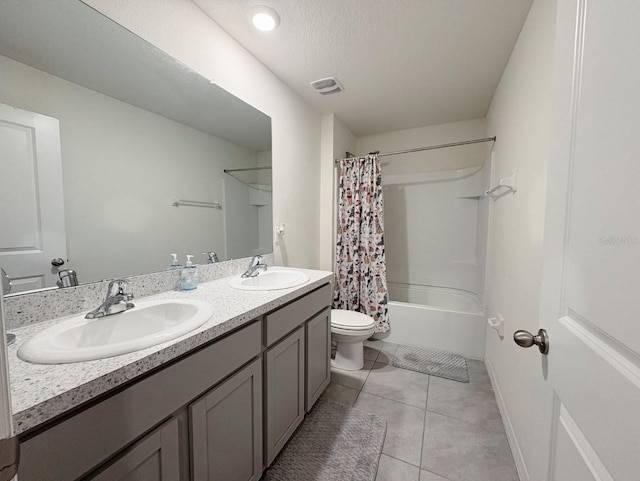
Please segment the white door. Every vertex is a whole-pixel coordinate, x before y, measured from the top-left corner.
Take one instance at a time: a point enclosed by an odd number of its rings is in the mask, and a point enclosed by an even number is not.
[[[543,364],[555,394],[554,426],[551,441],[550,479],[556,481],[580,481],[599,480],[640,481],[640,59],[640,3],[636,0],[597,1],[577,0],[558,0],[555,103],[545,237],[545,260],[540,325],[549,332],[550,350]]]
[[[66,249],[59,126],[57,119],[0,104],[0,265],[11,279],[11,293],[52,286],[56,283],[59,266],[52,265],[52,259],[60,258],[66,262]]]

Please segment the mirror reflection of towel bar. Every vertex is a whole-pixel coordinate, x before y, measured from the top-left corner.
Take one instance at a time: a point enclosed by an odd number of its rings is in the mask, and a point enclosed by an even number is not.
[[[209,208],[222,209],[222,204],[216,201],[212,202],[200,201],[188,200],[177,198],[172,204],[172,206],[177,207],[181,206],[204,207]]]

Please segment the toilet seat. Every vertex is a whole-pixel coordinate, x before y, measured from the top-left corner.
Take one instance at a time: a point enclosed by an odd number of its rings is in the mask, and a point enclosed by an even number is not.
[[[375,322],[371,317],[361,313],[353,311],[335,309],[331,311],[331,323],[332,329],[336,329],[344,331],[365,331],[375,327]]]

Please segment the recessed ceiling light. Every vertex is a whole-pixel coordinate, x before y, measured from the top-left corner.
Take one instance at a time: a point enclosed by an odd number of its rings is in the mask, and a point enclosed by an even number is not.
[[[254,6],[249,11],[249,18],[254,27],[262,31],[270,31],[275,29],[280,24],[280,19],[276,11],[269,7],[265,6]]]

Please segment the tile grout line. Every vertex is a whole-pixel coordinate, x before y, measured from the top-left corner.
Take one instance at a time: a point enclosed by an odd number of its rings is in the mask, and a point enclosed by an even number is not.
[[[414,467],[418,468],[419,470],[422,469],[421,467],[414,464],[408,461],[404,460],[392,455],[385,453],[381,453],[381,456],[386,456],[396,460],[400,462],[408,465]]]
[[[367,394],[373,396],[383,399],[401,404],[405,406],[421,410],[426,411],[426,409],[394,399],[386,397],[376,393],[372,393],[368,391],[366,391],[361,388],[359,391]]]
[[[452,415],[441,413],[437,411],[429,409],[427,409],[427,413],[428,412],[450,419],[462,422],[466,424],[468,424],[479,427],[483,427],[481,425],[475,422],[459,417]]]
[[[420,457],[419,476],[418,481],[420,481],[421,473],[423,470],[429,473],[431,473],[441,477],[446,480],[450,481],[450,479],[427,469],[422,468],[422,458],[424,447],[424,439],[427,427],[426,422],[427,413],[434,411],[429,411],[428,406],[428,400],[429,390],[431,386],[431,380],[433,376],[429,375],[429,382],[427,388],[427,399],[425,405],[425,413],[423,429],[423,435],[422,439]]]
[[[431,383],[431,377],[429,374],[428,379],[427,390],[425,402],[425,409],[423,421],[423,430],[421,442],[420,453],[419,469],[422,470],[422,460],[424,449],[424,441],[427,427],[426,423],[428,410],[428,403],[429,391]],[[418,480],[422,476],[420,470]]]
[[[357,391],[357,394],[355,399],[354,399],[352,407],[354,407],[357,402],[361,392],[362,392],[362,388],[366,382],[370,374],[371,370],[372,369],[367,370],[369,371],[363,383]],[[380,352],[381,351],[377,350],[378,354],[374,360],[372,360],[373,363],[372,368],[375,363],[378,357],[379,357]],[[383,445],[386,438],[386,428],[385,430],[385,438],[383,441]],[[365,362],[367,361],[369,360],[365,360]],[[382,452],[381,450],[381,454],[382,456]],[[386,424],[386,419],[385,422]]]

